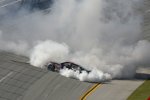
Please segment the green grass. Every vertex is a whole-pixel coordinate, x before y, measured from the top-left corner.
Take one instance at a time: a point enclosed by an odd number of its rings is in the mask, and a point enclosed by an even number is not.
[[[148,97],[150,97],[150,80],[147,80],[139,87],[129,96],[127,100],[147,100]]]

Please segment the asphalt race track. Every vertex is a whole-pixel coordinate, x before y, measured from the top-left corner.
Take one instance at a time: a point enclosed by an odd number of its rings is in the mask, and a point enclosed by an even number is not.
[[[78,100],[83,93],[89,89],[92,85],[92,83],[82,82],[79,81],[74,79],[66,78],[56,73],[51,72],[44,69],[37,68],[32,66],[27,63],[28,59],[26,57],[20,56],[5,52],[0,52],[0,100]]]

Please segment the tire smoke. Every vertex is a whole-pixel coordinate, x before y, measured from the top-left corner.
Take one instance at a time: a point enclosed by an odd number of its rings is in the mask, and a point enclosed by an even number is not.
[[[60,72],[63,76],[76,78],[82,81],[87,81],[98,82],[118,78],[130,78],[134,77],[135,72],[138,66],[147,66],[150,64],[148,60],[150,57],[150,42],[142,39],[143,35],[142,30],[142,14],[139,9],[142,7],[142,0],[54,0],[53,4],[52,4],[50,13],[46,14],[42,12],[35,12],[31,14],[25,15],[28,12],[23,11],[16,16],[16,18],[8,18],[3,20],[0,24],[0,49],[3,50],[27,56],[30,58],[30,64],[39,67],[43,66],[50,61],[62,62],[65,61],[71,61],[80,65],[87,69],[92,70],[92,71],[89,75],[85,72],[80,73],[65,69]]]

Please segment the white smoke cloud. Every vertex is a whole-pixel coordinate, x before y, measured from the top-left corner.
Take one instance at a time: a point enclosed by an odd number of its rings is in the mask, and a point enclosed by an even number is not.
[[[25,16],[21,16],[22,12],[16,19],[10,19],[4,20],[0,27],[1,32],[0,35],[0,49],[8,51],[14,52],[25,55],[30,57],[30,63],[35,66],[40,67],[44,65],[50,61],[62,62],[67,60],[72,61],[82,66],[87,69],[92,70],[90,74],[83,72],[80,74],[67,69],[65,69],[60,73],[63,75],[76,78],[82,81],[97,81],[95,82],[106,80],[113,78],[129,78],[133,77],[138,65],[139,66],[147,66],[149,63],[150,53],[149,51],[150,47],[150,43],[146,40],[142,40],[142,26],[141,28],[142,17],[141,13],[137,10],[142,6],[142,0],[78,0],[54,0],[54,4],[52,5],[51,10],[49,14],[44,14],[41,12],[35,12],[31,14]]]
[[[106,73],[104,73],[101,71],[95,69],[93,70],[89,73],[85,72],[87,71],[82,71],[80,74],[79,71],[75,71],[65,68],[61,70],[60,69],[60,74],[64,76],[73,78],[78,79],[81,81],[96,82],[108,81],[108,80],[112,79],[110,74]]]
[[[49,41],[40,42],[34,47],[32,53],[31,51],[30,60],[31,65],[38,66],[38,67],[42,67],[46,64],[50,62],[48,61],[58,62],[62,62],[66,60],[69,52],[69,49],[67,45],[63,44],[61,44],[48,40]]]
[[[2,31],[0,31],[0,49],[5,51],[12,52],[17,53],[15,54],[27,56],[29,55],[29,49],[28,45],[25,41],[19,40],[15,42],[15,41],[4,40],[3,37]]]

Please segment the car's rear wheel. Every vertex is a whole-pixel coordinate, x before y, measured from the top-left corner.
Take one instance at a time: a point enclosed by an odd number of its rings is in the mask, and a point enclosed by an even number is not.
[[[49,69],[47,70],[55,71],[55,67],[54,66],[50,64],[50,66],[49,64],[47,68]]]

